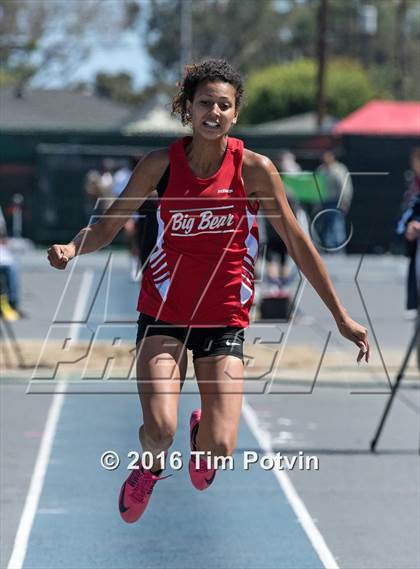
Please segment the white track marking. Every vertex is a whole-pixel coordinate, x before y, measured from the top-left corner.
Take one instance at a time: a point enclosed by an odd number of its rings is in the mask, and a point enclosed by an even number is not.
[[[311,543],[323,564],[326,569],[339,569],[338,565],[319,530],[315,525],[306,507],[298,494],[286,472],[275,469],[273,471],[281,487]],[[269,456],[274,457],[269,435],[260,427],[256,414],[250,405],[244,399],[242,412],[248,426],[255,437],[262,450]]]
[[[69,335],[73,344],[78,341],[81,327],[80,324],[83,320],[85,314],[86,306],[89,297],[89,293],[93,285],[94,273],[93,269],[88,269],[83,274],[82,279],[75,305],[69,329]],[[44,339],[42,347],[39,354],[37,363],[32,374],[32,380],[36,380],[36,375],[42,360],[42,358],[46,351],[48,342],[48,334]],[[68,284],[74,271],[72,267],[72,271],[61,296],[53,319],[53,323],[57,320],[59,311],[64,301],[65,294],[68,288]],[[30,381],[26,393],[30,393],[31,382]],[[85,290],[87,294],[83,294]]]
[[[80,326],[80,322],[82,322],[85,315],[86,306],[89,298],[89,294],[93,284],[94,276],[94,271],[91,269],[87,269],[83,274],[82,280],[78,294],[70,328],[70,337],[72,342],[76,342],[79,338]]]
[[[61,393],[54,393],[50,407],[31,480],[16,535],[12,552],[7,569],[21,569],[25,559],[30,535],[42,491],[57,427],[65,397],[66,387],[66,382],[57,382],[55,389]],[[72,321],[80,321],[83,317],[93,279],[93,271],[89,270],[84,273],[75,306]],[[73,340],[77,340],[79,327],[75,324],[72,325]]]
[[[12,553],[8,565],[8,569],[21,569],[23,564],[27,549],[30,534],[42,490],[57,426],[65,396],[64,392],[66,384],[57,384],[56,390],[60,387],[63,392],[54,395],[50,408],[32,477],[16,536]]]

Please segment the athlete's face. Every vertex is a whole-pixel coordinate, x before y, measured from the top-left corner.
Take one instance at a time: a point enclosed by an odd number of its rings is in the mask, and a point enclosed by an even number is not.
[[[236,103],[235,99],[236,91],[235,87],[229,83],[218,81],[213,82],[207,81],[199,84],[197,88],[192,102],[187,101],[187,110],[191,117],[191,121],[194,133],[199,132],[204,138],[211,139],[215,139],[225,135],[236,121],[238,113],[236,107]]]

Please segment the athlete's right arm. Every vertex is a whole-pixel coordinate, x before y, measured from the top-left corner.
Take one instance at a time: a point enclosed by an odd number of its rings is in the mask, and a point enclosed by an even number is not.
[[[121,194],[97,222],[84,228],[67,244],[55,244],[48,249],[48,258],[50,265],[58,269],[65,269],[69,261],[77,255],[93,252],[109,244],[131,216],[143,203],[156,187],[168,164],[168,150],[163,149],[150,152],[136,166],[126,187]]]

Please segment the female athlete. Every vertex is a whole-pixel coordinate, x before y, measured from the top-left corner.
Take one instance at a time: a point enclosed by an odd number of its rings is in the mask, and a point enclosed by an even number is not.
[[[227,136],[237,119],[243,94],[242,77],[224,60],[207,60],[199,64],[188,66],[179,91],[173,102],[173,111],[180,114],[182,122],[192,126],[192,135],[178,140],[168,148],[151,152],[138,163],[126,188],[100,221],[81,230],[69,244],[52,246],[48,251],[49,263],[61,270],[77,255],[93,252],[110,243],[132,213],[157,189],[159,197],[156,211],[158,235],[144,271],[138,305],[139,317],[137,339],[137,382],[143,417],[139,437],[143,450],[152,453],[154,461],[149,470],[141,466],[132,472],[121,488],[119,506],[121,516],[128,523],[138,520],[145,510],[156,482],[162,480],[161,459],[172,444],[177,425],[178,402],[187,367],[187,349],[191,351],[201,399],[201,408],[193,411],[190,421],[190,446],[193,451],[208,451],[213,456],[227,456],[233,454],[240,421],[243,387],[243,343],[254,292],[254,266],[258,249],[257,211],[260,204],[294,260],[333,315],[340,333],[359,347],[357,361],[370,358],[367,330],[349,317],[336,294],[320,256],[310,240],[299,226],[288,204],[280,177],[270,159],[244,148],[242,141]],[[192,485],[204,491],[213,481],[217,471],[195,456],[188,462]]]

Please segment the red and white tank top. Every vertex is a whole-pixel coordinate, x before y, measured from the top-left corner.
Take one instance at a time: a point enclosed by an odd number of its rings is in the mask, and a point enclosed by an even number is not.
[[[157,208],[158,237],[144,273],[138,304],[139,311],[160,320],[174,324],[200,327],[215,326],[231,326],[246,327],[249,323],[249,311],[254,297],[254,266],[258,252],[258,228],[256,220],[258,205],[252,207],[246,196],[242,179],[243,141],[229,137],[222,165],[214,175],[205,179],[197,178],[188,165],[185,148],[192,137],[184,137],[171,145],[169,150],[170,164],[169,181]]]

